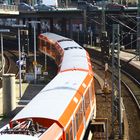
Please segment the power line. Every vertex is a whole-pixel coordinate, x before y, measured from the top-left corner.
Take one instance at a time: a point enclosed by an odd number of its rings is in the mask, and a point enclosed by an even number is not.
[[[115,17],[113,16],[108,16],[108,17],[122,25],[127,28],[134,32],[138,32],[137,31],[133,29],[119,20]]]

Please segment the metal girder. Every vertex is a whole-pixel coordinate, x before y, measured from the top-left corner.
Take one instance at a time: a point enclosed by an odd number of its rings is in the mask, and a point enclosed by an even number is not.
[[[122,136],[122,122],[121,105],[121,80],[120,63],[120,56],[119,58],[120,50],[120,37],[119,33],[120,31],[119,24],[113,24],[113,44],[111,48],[112,56],[112,133],[111,137],[113,137],[113,138],[117,136],[119,136],[120,139]]]

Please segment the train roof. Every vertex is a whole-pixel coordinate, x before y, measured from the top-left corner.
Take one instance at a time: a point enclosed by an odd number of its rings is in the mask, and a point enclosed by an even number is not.
[[[62,62],[60,71],[66,70],[69,69],[76,69],[87,70],[88,72],[89,68],[88,57],[86,53],[86,51],[84,51],[81,49],[80,49],[77,51],[74,50],[76,49],[70,49],[66,51],[65,51],[64,55],[63,59],[64,58]]]
[[[69,50],[73,48],[74,49],[83,49],[84,51],[84,48],[83,48],[77,43],[73,40],[66,40],[64,41],[58,42],[58,43],[61,47],[61,48],[65,50]]]
[[[12,121],[27,118],[41,118],[52,119],[57,121],[64,111],[70,102],[74,97],[74,96],[77,91],[76,91],[80,86],[87,75],[89,73],[82,71],[69,71],[67,72],[59,73],[46,87],[42,89],[36,97],[24,108],[14,117]],[[75,77],[77,78],[74,78]]]
[[[64,40],[69,40],[69,38],[64,37],[60,35],[55,34],[50,32],[45,32],[47,33],[43,33],[40,35],[46,36],[48,39],[54,41],[52,42],[56,42]]]

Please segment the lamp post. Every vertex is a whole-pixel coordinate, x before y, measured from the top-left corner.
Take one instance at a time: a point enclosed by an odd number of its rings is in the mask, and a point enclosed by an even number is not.
[[[40,23],[40,21],[30,21],[27,23],[31,23],[33,25],[34,33],[34,64],[33,62],[34,66],[34,81],[36,84],[37,76],[37,69],[36,64],[37,66],[36,55],[36,24]]]
[[[0,29],[1,39],[1,58],[2,72],[2,76],[4,73],[4,69],[3,56],[3,33],[6,33],[11,31],[8,29]]]
[[[13,24],[15,25],[12,25],[12,27],[18,28],[18,43],[19,57],[19,62],[18,60],[19,64],[19,95],[21,99],[22,95],[22,88],[21,85],[22,87],[21,82],[21,64],[22,66],[21,61],[21,49],[20,36],[20,28],[23,28],[27,26],[25,25],[17,24]]]

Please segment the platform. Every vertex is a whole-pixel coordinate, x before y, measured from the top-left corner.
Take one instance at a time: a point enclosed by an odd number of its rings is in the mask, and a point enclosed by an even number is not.
[[[138,60],[138,56],[136,56],[135,52],[134,54],[135,50],[123,50],[121,51],[120,52],[120,59],[126,62],[128,62],[132,65],[133,65],[139,69],[140,69],[140,61]],[[93,47],[89,46],[84,47],[87,48],[92,49],[96,51],[101,52],[101,48],[100,47],[96,47],[92,46]]]
[[[8,116],[4,116],[2,115],[3,111],[2,93],[2,89],[0,89],[0,128],[7,124],[14,116],[15,115],[30,102],[30,100],[38,94],[45,85],[46,84],[36,84],[22,83],[22,96],[20,100],[19,95],[19,85],[17,80],[16,82],[15,88],[16,100],[17,105],[15,109],[15,110],[12,111],[10,116],[6,117]]]
[[[140,61],[138,60],[138,56],[134,55],[136,54],[130,53],[131,52],[120,51],[120,59],[126,62],[127,62],[135,67],[140,70]]]

